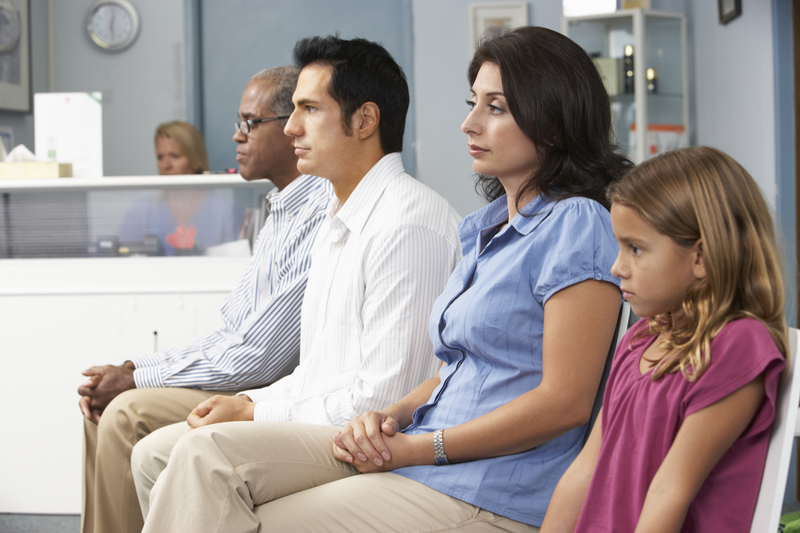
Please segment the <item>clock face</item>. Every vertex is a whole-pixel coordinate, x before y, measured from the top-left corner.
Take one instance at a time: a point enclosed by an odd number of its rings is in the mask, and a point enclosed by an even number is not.
[[[87,22],[87,29],[92,40],[101,48],[111,51],[116,51],[124,49],[134,41],[138,33],[139,27],[138,13],[133,5],[124,0],[103,0],[96,3],[90,11]]]
[[[19,13],[11,8],[0,5],[0,52],[5,52],[13,49],[19,40],[20,34],[20,20]]]

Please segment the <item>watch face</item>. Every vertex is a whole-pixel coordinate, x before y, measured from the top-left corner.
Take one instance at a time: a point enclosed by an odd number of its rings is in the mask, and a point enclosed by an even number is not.
[[[7,7],[0,5],[0,52],[4,52],[13,49],[20,37],[20,18],[18,12]]]

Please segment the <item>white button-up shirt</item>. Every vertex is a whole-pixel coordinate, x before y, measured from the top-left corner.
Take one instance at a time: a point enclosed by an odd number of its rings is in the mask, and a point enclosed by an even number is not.
[[[405,173],[398,153],[383,157],[360,182],[344,205],[333,197],[314,247],[308,284],[302,307],[300,366],[291,374],[266,388],[244,392],[256,402],[255,421],[289,421],[342,426],[359,413],[380,409],[400,399],[420,383],[434,375],[440,363],[435,357],[427,333],[427,323],[434,300],[441,292],[461,255],[457,227],[460,218],[446,200]]]

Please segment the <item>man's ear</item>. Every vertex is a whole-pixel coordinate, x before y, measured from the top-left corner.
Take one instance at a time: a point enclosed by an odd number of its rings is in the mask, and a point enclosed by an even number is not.
[[[374,102],[366,102],[354,113],[351,124],[353,132],[361,139],[365,139],[377,133],[380,119],[380,109]]]
[[[704,263],[704,252],[702,240],[698,239],[692,248],[693,264],[692,266],[693,274],[696,279],[704,279],[707,275]]]

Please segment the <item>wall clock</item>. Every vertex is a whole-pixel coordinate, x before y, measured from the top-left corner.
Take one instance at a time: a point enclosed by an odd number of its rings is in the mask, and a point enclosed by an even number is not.
[[[140,20],[138,12],[134,5],[129,0],[99,0],[92,5],[87,15],[87,30],[90,37],[97,46],[107,51],[114,52],[122,51],[134,43],[140,30]]]

